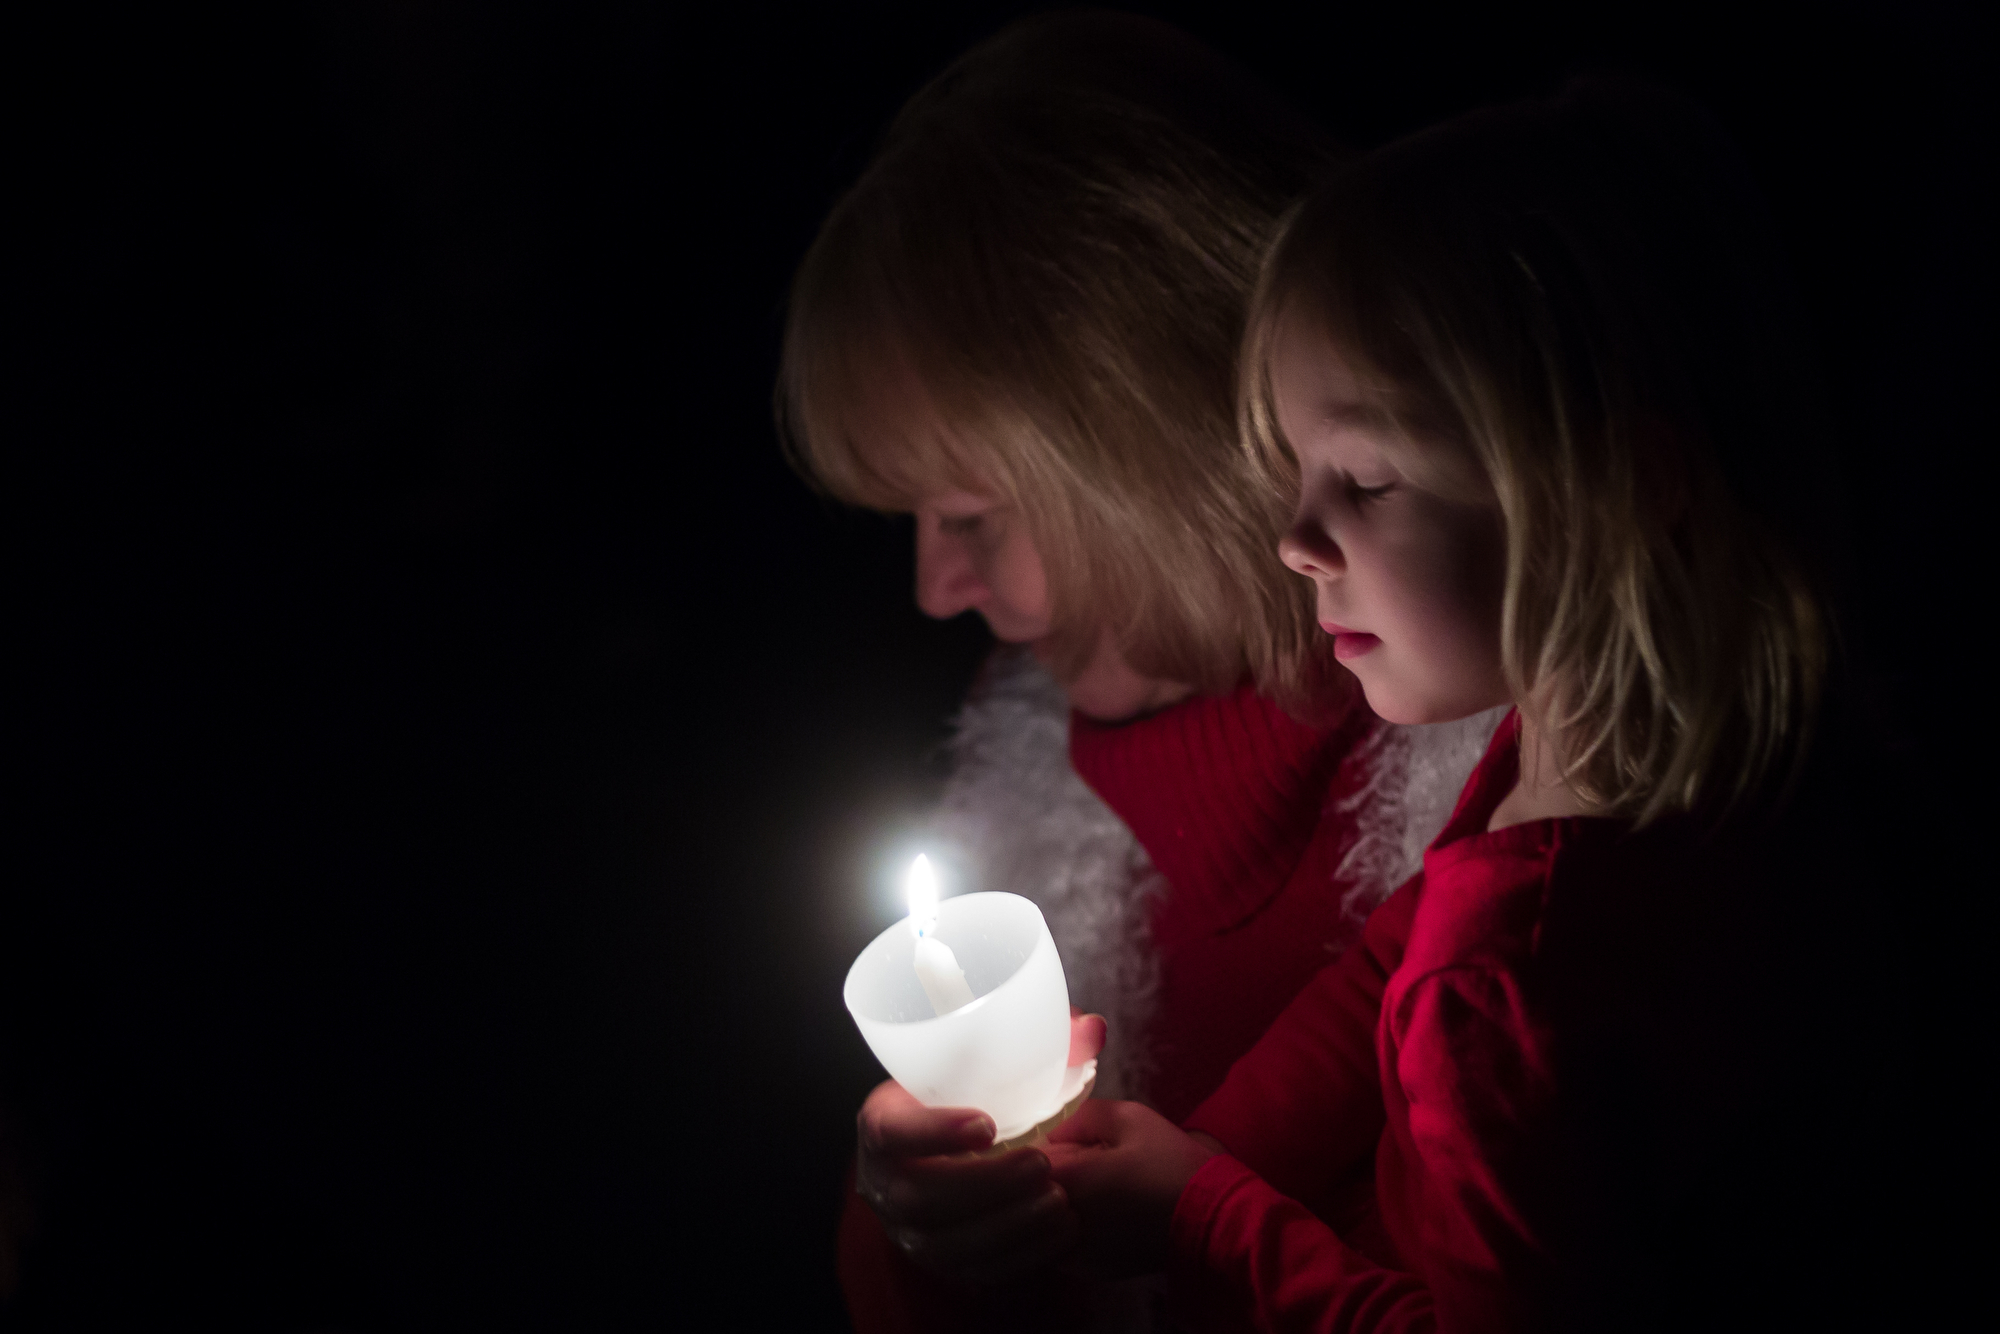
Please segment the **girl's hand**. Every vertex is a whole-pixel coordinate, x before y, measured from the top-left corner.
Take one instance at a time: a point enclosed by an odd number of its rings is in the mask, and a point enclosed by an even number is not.
[[[1067,1192],[1070,1205],[1081,1220],[1084,1255],[1094,1268],[1108,1276],[1122,1277],[1159,1271],[1168,1263],[1169,1223],[1183,1189],[1202,1163],[1222,1150],[1205,1136],[1199,1141],[1141,1103],[1091,1100],[1051,1134],[1048,1152],[1056,1184]]]
[[[1062,1189],[1051,1180],[1048,1157],[1040,1150],[1024,1148],[986,1159],[968,1155],[993,1143],[994,1125],[977,1110],[926,1108],[895,1081],[885,1081],[868,1096],[858,1117],[857,1190],[881,1218],[890,1237],[913,1261],[973,1281],[992,1281],[1036,1269],[1074,1246],[1078,1226]],[[1102,1017],[1073,1015],[1070,1064],[1080,1064],[1100,1051],[1106,1031]]]

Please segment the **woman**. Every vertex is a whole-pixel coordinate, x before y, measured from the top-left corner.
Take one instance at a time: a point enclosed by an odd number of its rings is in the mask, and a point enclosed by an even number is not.
[[[935,617],[978,611],[1003,644],[958,723],[957,766],[940,825],[962,856],[960,884],[1022,893],[1044,906],[1078,1004],[1110,1018],[1097,1092],[1146,1102],[1175,1121],[1198,1104],[1311,976],[1349,946],[1368,910],[1411,873],[1498,715],[1440,729],[1386,729],[1316,639],[1311,601],[1267,555],[1286,521],[1283,498],[1257,478],[1234,443],[1234,355],[1262,250],[1281,213],[1329,159],[1320,138],[1234,69],[1163,24],[1087,14],[1036,20],[1008,30],[960,59],[905,106],[865,174],[833,211],[800,268],[789,311],[778,402],[785,435],[803,472],[838,498],[916,517],[918,604]],[[862,1108],[857,1184],[842,1230],[840,1269],[858,1329],[1048,1320],[1046,1286],[1017,1281],[974,1298],[964,1284],[1038,1271],[1050,1255],[1006,1243],[1064,1205],[1038,1149],[978,1160],[939,1157],[990,1142],[985,1118],[926,1109],[888,1082]],[[1092,1309],[1143,1325],[1144,1293],[1095,1293]],[[1103,1022],[1086,1018],[1075,1036],[1080,1057],[1105,1040]]]

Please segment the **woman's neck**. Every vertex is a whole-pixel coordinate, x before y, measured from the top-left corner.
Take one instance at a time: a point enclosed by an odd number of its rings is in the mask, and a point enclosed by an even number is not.
[[[1096,652],[1080,674],[1062,684],[1072,707],[1087,717],[1103,723],[1124,722],[1163,709],[1194,694],[1193,686],[1147,677],[1129,665],[1111,634],[1103,634]]]
[[[1552,740],[1522,712],[1519,733],[1519,774],[1515,786],[1493,811],[1487,826],[1488,832],[1533,821],[1595,814],[1597,809],[1563,779],[1560,760]]]

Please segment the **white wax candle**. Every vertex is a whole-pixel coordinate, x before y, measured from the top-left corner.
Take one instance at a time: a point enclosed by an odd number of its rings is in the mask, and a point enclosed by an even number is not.
[[[911,932],[916,938],[913,962],[919,980],[936,1014],[942,1016],[969,1004],[974,998],[951,949],[931,934],[936,925],[938,892],[935,872],[927,857],[920,854],[913,860],[907,882]]]
[[[942,1016],[970,1003],[974,998],[963,972],[950,948],[934,937],[923,935],[916,941],[914,963],[918,978],[936,1014]]]

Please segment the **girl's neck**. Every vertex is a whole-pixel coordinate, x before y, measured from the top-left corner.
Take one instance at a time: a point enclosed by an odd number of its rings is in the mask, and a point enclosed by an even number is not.
[[[1522,712],[1519,735],[1519,774],[1515,786],[1493,811],[1487,826],[1489,832],[1533,821],[1595,814],[1597,809],[1562,779],[1557,751],[1550,738],[1532,724],[1527,714]]]

